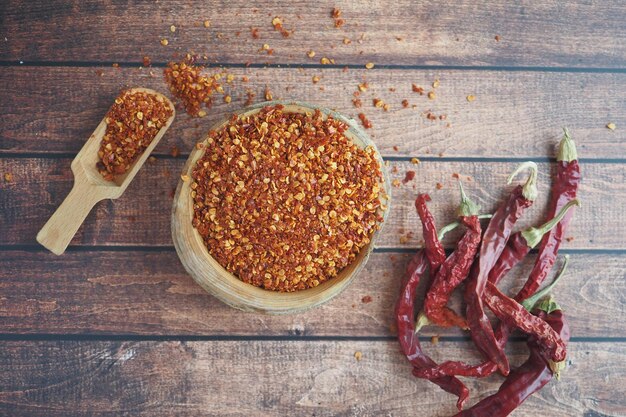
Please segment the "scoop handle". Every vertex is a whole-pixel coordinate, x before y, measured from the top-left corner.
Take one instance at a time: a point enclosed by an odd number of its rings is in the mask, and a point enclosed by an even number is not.
[[[36,239],[39,243],[52,252],[57,255],[63,254],[69,244],[79,228],[95,204],[105,198],[86,182],[79,181],[75,181],[73,188],[62,203],[39,232]]]

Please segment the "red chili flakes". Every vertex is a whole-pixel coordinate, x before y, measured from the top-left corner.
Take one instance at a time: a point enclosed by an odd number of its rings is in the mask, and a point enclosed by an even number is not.
[[[367,295],[362,297],[361,302],[365,304],[371,303],[373,300],[373,298],[369,295]]]
[[[368,119],[364,113],[359,113],[358,116],[363,126],[367,129],[372,128],[372,124],[370,120]]]
[[[352,101],[353,105],[357,108],[361,108],[362,106],[362,101],[358,98],[354,98]]]
[[[320,59],[320,63],[323,65],[326,65],[335,64],[335,60],[331,58],[323,57]]]
[[[407,183],[415,178],[416,174],[416,172],[411,170],[406,172],[405,177],[402,182],[406,184]]]
[[[395,174],[396,173],[398,173],[398,166],[396,165],[394,165],[391,170],[391,172]],[[396,146],[393,147],[394,151],[398,151],[398,147]]]
[[[112,181],[115,175],[124,174],[151,143],[161,129],[167,122],[173,113],[173,109],[161,97],[141,92],[133,92],[125,89],[117,98],[105,117],[106,129],[98,152],[99,160],[96,165],[97,169],[106,180]]]
[[[316,75],[312,77],[312,82],[315,84],[319,82],[320,81],[320,77]]]
[[[393,148],[393,150],[397,152],[399,150],[398,146],[394,145]]]
[[[404,99],[403,101],[402,99],[402,105],[404,108],[408,108],[409,107],[409,103],[408,100]]]
[[[170,149],[170,155],[175,158],[176,158],[180,155],[180,151],[178,147],[175,145],[173,145]]]
[[[204,105],[209,109],[211,105],[211,95],[216,91],[222,93],[223,89],[218,81],[221,77],[220,75],[207,76],[200,74],[204,67],[194,64],[194,59],[188,54],[185,59],[180,63],[170,62],[164,70],[165,79],[172,94],[180,100],[189,115],[202,117],[206,115],[205,111],[201,110],[201,106]]]
[[[251,27],[250,29],[252,38],[254,39],[258,39],[260,38],[259,31],[259,30],[260,29]]]
[[[100,70],[96,70],[95,72],[97,76],[102,77],[104,75],[104,71]]]
[[[290,31],[286,30],[283,25],[282,18],[278,16],[275,16],[272,21],[272,24],[275,30],[281,33],[283,37],[289,37],[290,35],[293,31],[294,30]]]
[[[247,90],[246,93],[247,98],[244,104],[246,106],[253,104],[254,98],[256,94],[252,91],[251,90]]]
[[[575,237],[566,237],[565,239],[567,242],[571,242],[575,240]]]
[[[423,95],[425,91],[422,87],[415,85],[417,84],[412,84],[412,91],[421,94],[419,95]]]
[[[435,345],[437,345],[438,344],[440,339],[438,335],[437,337],[436,335],[431,337],[431,343]]]
[[[374,98],[373,101],[373,103],[374,107],[381,108],[385,105],[384,101],[378,98]]]
[[[351,263],[362,248],[370,242],[371,235],[382,219],[380,214],[381,170],[372,148],[360,149],[345,136],[348,126],[317,111],[312,114],[287,113],[282,106],[267,106],[257,114],[241,117],[233,116],[228,124],[220,130],[209,132],[204,153],[193,169],[190,179],[194,204],[193,225],[203,239],[211,255],[223,266],[243,281],[268,290],[290,292],[314,287],[333,278],[345,267]]]
[[[425,115],[427,119],[432,121],[437,120],[437,116],[433,113],[429,111]]]
[[[339,28],[344,25],[345,21],[341,16],[342,14],[341,10],[337,8],[333,8],[331,12],[331,16],[334,20],[335,28]]]
[[[459,179],[460,177],[461,176],[457,173],[453,173],[452,176],[452,178]]]
[[[363,83],[358,84],[358,90],[361,92],[365,92],[369,88],[369,84],[367,82],[363,82]]]
[[[151,60],[149,56],[144,56],[142,62],[142,63],[144,67],[148,67],[151,66]]]
[[[117,68],[119,68],[119,64],[118,63],[114,63],[113,62],[112,67]]]
[[[443,184],[442,184],[438,182],[437,184],[436,182],[436,189],[439,190],[443,189]]]
[[[264,93],[265,100],[269,101],[273,100],[273,95],[269,88],[266,85]]]
[[[395,178],[392,182],[392,186],[396,188],[399,188],[401,184],[400,180],[396,179]]]
[[[13,182],[13,174],[9,172],[5,173],[4,174],[4,180],[6,183],[10,183]]]
[[[419,163],[421,162],[418,157],[415,157],[411,158],[410,162],[415,165],[421,164]]]
[[[499,35],[495,35],[495,38],[493,38],[497,41],[495,42],[499,42],[501,38]]]

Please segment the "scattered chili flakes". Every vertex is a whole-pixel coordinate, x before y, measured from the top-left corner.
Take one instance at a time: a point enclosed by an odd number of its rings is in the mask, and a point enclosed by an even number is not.
[[[437,79],[432,83],[432,87],[436,89],[437,88],[439,87],[440,83],[441,82]]]
[[[319,82],[320,81],[320,77],[316,75],[315,74],[312,78],[312,82],[315,84]]]
[[[148,159],[148,163],[152,164],[156,163],[157,159],[156,157],[152,156],[151,155]]]
[[[241,81],[245,83],[249,82],[249,78],[246,76],[242,76]]]
[[[354,354],[354,356],[357,361],[361,361],[362,357],[362,352],[358,351],[357,350]]]
[[[439,343],[440,337],[436,335],[431,337],[431,343],[435,345]]]
[[[151,60],[149,56],[144,56],[142,62],[143,66],[145,67],[149,67],[151,64]]]
[[[223,99],[224,99],[224,102],[228,104],[231,103],[232,99],[233,98],[229,95],[225,95]]]
[[[459,179],[460,177],[461,176],[457,173],[454,173],[450,176],[452,176],[452,178]]]
[[[495,38],[496,42],[499,42],[501,38],[499,35],[495,35],[494,40]]]
[[[105,117],[106,129],[98,152],[99,160],[96,165],[97,169],[106,180],[112,181],[115,175],[124,174],[149,145],[173,113],[173,108],[159,96],[142,92],[127,90],[123,90],[117,98]]]
[[[616,128],[616,124],[611,122],[612,123],[609,123],[605,126],[610,130],[615,130]]]
[[[358,84],[358,88],[360,92],[365,92],[369,88],[369,84],[367,82],[363,82],[363,83]]]
[[[415,178],[417,172],[410,170],[406,172],[405,177],[402,182],[406,184],[407,183]]]
[[[160,42],[162,46],[167,46],[169,43],[168,39],[164,38],[160,40]]]
[[[172,94],[180,100],[189,115],[202,117],[206,112],[199,110],[203,104],[208,108],[211,106],[211,96],[215,91],[220,92],[224,92],[218,80],[222,77],[219,73],[212,76],[201,75],[201,71],[205,68],[194,64],[195,59],[188,54],[184,60],[180,63],[170,62],[164,70],[165,79]]]
[[[369,62],[365,64],[365,68],[367,69],[371,69],[374,68],[375,64],[371,62]]]
[[[311,50],[307,52],[307,56],[310,58],[314,58],[316,54],[315,51]]]
[[[268,290],[288,292],[314,287],[336,276],[342,269],[353,261],[360,250],[370,242],[371,235],[382,219],[380,213],[381,171],[373,148],[360,149],[344,135],[349,126],[317,111],[312,114],[287,113],[282,105],[264,107],[259,113],[241,117],[233,116],[228,124],[219,130],[209,132],[205,152],[192,171],[193,226],[198,230],[212,256],[223,266],[243,281]]]
[[[205,28],[209,28],[211,24],[209,20],[205,20],[203,23],[203,25]]]
[[[384,101],[378,98],[374,98],[373,101],[373,103],[374,107],[381,108],[384,106]]]
[[[415,157],[411,158],[410,162],[415,165],[421,164],[419,163],[421,162],[418,157]]]
[[[104,75],[104,71],[100,70],[96,70],[95,72],[97,76],[102,77]]]
[[[255,39],[259,39],[260,37],[259,33],[259,29],[257,28],[251,27],[250,29],[252,38]]]
[[[349,43],[350,45],[352,41],[348,38],[344,38],[343,40],[343,44],[348,45]]]
[[[575,241],[575,237],[570,237],[572,236],[568,237],[565,238],[567,242],[572,242],[574,239]]]
[[[254,98],[256,95],[253,91],[249,90],[247,90],[246,93],[247,98],[244,104],[246,106],[253,104]]]
[[[436,95],[434,91],[430,91],[429,93],[428,91],[428,97],[430,100],[434,100],[436,97]]]
[[[438,182],[437,184],[436,182],[436,189],[439,190],[443,189],[443,184],[442,184]]]
[[[4,174],[4,180],[6,183],[10,183],[13,182],[13,174],[9,172],[5,173]]]
[[[359,113],[358,116],[363,126],[367,129],[372,128],[372,126],[373,126],[371,122],[366,116],[364,113]]]
[[[473,102],[475,100],[475,96],[470,94],[470,96],[469,94],[466,98],[468,102]]]
[[[170,31],[173,33],[176,32],[176,27],[175,25],[171,25],[170,27]]]
[[[112,63],[112,67],[117,68],[119,68],[119,63]]]
[[[323,65],[335,64],[335,60],[331,58],[330,59],[326,57],[322,57],[320,60],[320,63]]]
[[[292,31],[291,32],[284,28],[282,20],[282,18],[278,16],[275,16],[272,21],[272,24],[275,30],[281,33],[283,37],[289,37]]]
[[[396,179],[395,178],[392,182],[392,186],[397,188],[400,187],[401,184],[400,180]]]
[[[404,108],[408,108],[409,107],[409,103],[408,100],[405,99],[401,101],[403,102],[401,103]]]
[[[361,302],[365,304],[371,303],[373,300],[373,298],[369,295],[367,295],[362,297]]]
[[[273,100],[273,95],[269,88],[266,85],[264,94],[265,100],[269,101]]]
[[[437,116],[433,113],[434,112],[428,111],[425,115],[427,119],[432,121],[437,120]]]
[[[389,111],[390,107],[391,106],[387,103],[383,105],[384,112],[385,110],[386,112]]]
[[[352,102],[354,106],[354,107],[359,108],[363,107],[362,106],[362,101],[358,98],[354,98],[353,100],[352,98]]]
[[[412,84],[412,91],[421,94],[419,95],[423,95],[425,90],[421,87],[415,84]]]
[[[178,147],[175,145],[173,145],[170,149],[170,155],[175,158],[176,158],[180,155],[180,151]]]
[[[392,173],[398,173],[398,166],[396,165],[394,165],[391,170]],[[398,147],[396,146],[393,147],[393,148],[396,152],[398,151]]]

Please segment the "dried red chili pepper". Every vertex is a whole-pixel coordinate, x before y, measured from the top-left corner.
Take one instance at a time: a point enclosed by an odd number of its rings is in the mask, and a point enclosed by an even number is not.
[[[480,364],[474,365],[469,364],[459,361],[449,361],[443,362],[436,367],[419,369],[419,371],[414,370],[414,375],[424,378],[434,378],[446,376],[484,377],[489,376],[497,370],[496,364],[488,360]],[[532,297],[521,303],[527,311],[531,311],[537,302],[539,300],[545,297],[554,287],[566,271],[570,256],[566,255],[564,264],[552,283],[537,293]],[[497,342],[503,345],[508,336],[508,332],[505,336],[496,334]],[[498,339],[504,336],[504,340]]]
[[[576,198],[578,186],[581,180],[580,168],[575,145],[566,129],[564,129],[564,136],[560,143],[557,159],[557,177],[552,186],[552,197],[547,218],[551,218],[570,201]],[[536,291],[544,280],[554,265],[560,244],[563,238],[566,229],[574,213],[570,211],[549,234],[545,235],[539,246],[537,258],[527,281],[515,297],[518,301],[526,299]]]
[[[458,243],[457,248],[442,264],[435,276],[426,296],[424,304],[424,312],[430,321],[444,327],[457,326],[467,330],[467,323],[465,319],[446,306],[452,293],[457,286],[466,279],[481,241],[481,228],[478,216],[479,206],[470,200],[465,193],[460,182],[461,203],[458,209],[458,214],[460,218],[460,222],[466,226],[467,230]]]
[[[407,267],[407,277],[401,288],[401,292],[395,308],[395,314],[398,337],[402,351],[414,368],[414,372],[422,368],[430,368],[437,365],[429,356],[422,352],[417,333],[415,332],[414,321],[414,309],[416,290],[421,277],[426,270],[429,263],[425,254],[424,250],[420,250],[412,258]],[[469,395],[469,391],[465,385],[455,377],[447,376],[442,377],[426,378],[438,385],[444,390],[457,396],[457,406],[460,411]]]
[[[568,216],[573,206],[579,206],[580,202],[577,198],[566,203],[555,216],[539,227],[530,227],[522,231],[517,232],[511,235],[504,250],[502,252],[498,260],[490,272],[488,277],[489,281],[497,285],[505,275],[527,255],[541,240],[545,235],[553,230],[564,218]]]
[[[486,305],[493,311],[497,318],[503,322],[509,327],[514,327],[518,328],[524,332],[537,338],[544,345],[546,350],[549,351],[551,359],[557,362],[565,359],[566,353],[565,345],[556,332],[544,321],[528,312],[524,307],[511,298],[504,295],[493,283],[488,282],[485,289],[484,298]]]
[[[468,281],[465,293],[465,299],[467,304],[466,313],[472,339],[481,353],[488,359],[495,363],[500,371],[506,376],[509,372],[509,363],[503,349],[496,341],[492,326],[484,311],[483,300],[483,295],[489,272],[497,261],[505,247],[514,225],[526,208],[531,206],[537,195],[536,183],[537,167],[533,162],[527,162],[519,166],[509,178],[509,183],[522,169],[531,168],[531,173],[525,185],[515,187],[506,203],[500,206],[493,216],[484,234],[479,254],[479,258]]]
[[[424,247],[425,253],[430,265],[431,274],[435,275],[439,267],[446,259],[445,251],[437,236],[437,232],[433,216],[427,208],[426,202],[431,201],[430,195],[423,193],[416,198],[415,205],[422,224],[423,234],[425,242]]]
[[[481,417],[485,416],[498,417],[503,417],[507,416],[527,399],[531,395],[539,390],[549,382],[553,376],[559,377],[560,369],[565,363],[554,364],[546,355],[540,341],[533,337],[529,337],[527,344],[530,350],[530,355],[526,362],[510,373],[499,389],[497,393],[485,398],[471,408],[458,413],[455,417]],[[538,317],[546,321],[553,330],[558,333],[561,339],[565,342],[569,341],[570,335],[569,326],[559,306],[552,299],[540,305],[536,313]]]

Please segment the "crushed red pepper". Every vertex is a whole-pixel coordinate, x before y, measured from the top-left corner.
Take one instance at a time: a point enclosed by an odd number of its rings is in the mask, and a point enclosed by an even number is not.
[[[99,161],[96,165],[97,169],[106,180],[112,181],[115,175],[120,175],[125,173],[150,144],[173,113],[173,108],[159,96],[137,91],[125,90],[120,93],[105,118],[106,128],[98,153]]]
[[[370,242],[371,235],[381,220],[381,169],[372,148],[360,149],[344,135],[347,125],[330,117],[326,118],[318,110],[312,114],[288,113],[279,105],[264,107],[259,113],[239,118],[235,115],[223,129],[209,132],[205,153],[193,169],[192,196],[194,203],[193,225],[202,237],[211,255],[223,266],[243,281],[268,290],[288,292],[314,287],[332,278],[353,261],[359,251]]]
[[[367,129],[372,128],[372,124],[370,120],[366,117],[364,113],[359,113],[358,116],[363,126]]]
[[[172,94],[180,100],[189,115],[202,117],[206,115],[205,111],[200,109],[203,104],[209,109],[211,105],[211,95],[216,91],[221,93],[223,90],[218,80],[222,77],[218,74],[211,76],[202,75],[203,66],[195,65],[195,58],[188,54],[181,63],[170,62],[164,70],[165,79]]]

